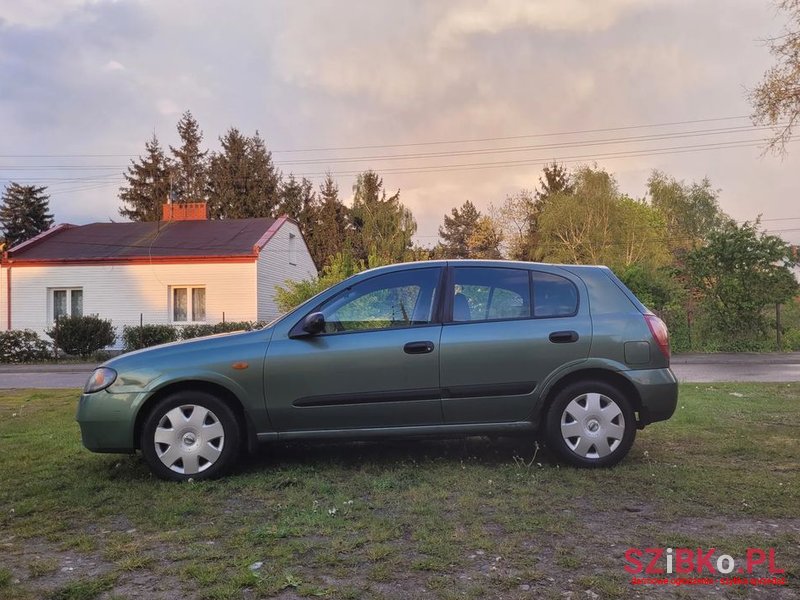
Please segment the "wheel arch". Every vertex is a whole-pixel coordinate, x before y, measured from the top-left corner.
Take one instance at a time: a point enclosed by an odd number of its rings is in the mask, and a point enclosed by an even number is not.
[[[200,391],[212,394],[227,404],[233,411],[243,435],[243,439],[246,443],[248,450],[252,451],[257,444],[257,437],[254,425],[244,409],[242,402],[234,392],[224,386],[217,383],[203,380],[181,380],[160,387],[142,403],[137,412],[133,432],[135,449],[140,449],[140,439],[145,420],[156,405],[163,399],[176,392],[191,391]]]
[[[578,382],[593,381],[602,381],[620,390],[631,402],[637,421],[637,427],[641,429],[646,423],[642,410],[642,400],[639,392],[635,385],[620,372],[601,368],[587,368],[570,372],[551,384],[543,393],[543,398],[536,415],[537,421],[541,423],[550,406],[560,392],[568,386]]]

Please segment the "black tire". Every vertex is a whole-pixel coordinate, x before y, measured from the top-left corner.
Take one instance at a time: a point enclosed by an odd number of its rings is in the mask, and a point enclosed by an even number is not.
[[[210,479],[222,476],[234,466],[240,454],[242,434],[238,420],[229,405],[214,395],[203,391],[186,390],[173,393],[158,402],[149,413],[143,424],[140,441],[140,446],[143,456],[154,474],[163,479],[178,481]],[[156,433],[164,443],[156,443]]]
[[[556,395],[548,410],[545,421],[545,435],[548,445],[560,458],[574,466],[586,468],[609,467],[618,463],[627,455],[635,439],[637,427],[631,401],[616,387],[602,381],[588,381],[571,384]],[[574,431],[576,436],[568,436]],[[562,433],[562,424],[565,429]]]

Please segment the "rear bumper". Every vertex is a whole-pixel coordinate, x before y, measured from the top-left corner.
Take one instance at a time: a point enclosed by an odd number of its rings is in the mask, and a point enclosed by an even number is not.
[[[625,371],[624,374],[637,389],[642,404],[639,419],[639,426],[642,427],[651,423],[669,419],[674,413],[677,405],[678,393],[678,382],[671,370],[667,368],[659,369],[637,370]]]
[[[130,453],[135,451],[134,433],[135,415],[135,407],[139,405],[140,394],[112,394],[104,391],[82,395],[78,405],[76,419],[80,426],[82,442],[85,448],[94,452],[111,453]]]

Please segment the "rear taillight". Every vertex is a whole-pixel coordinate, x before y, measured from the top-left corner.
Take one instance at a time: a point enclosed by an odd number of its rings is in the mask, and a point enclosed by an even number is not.
[[[662,320],[652,313],[648,313],[643,316],[655,340],[665,357],[669,360],[671,356],[668,330],[666,325]]]

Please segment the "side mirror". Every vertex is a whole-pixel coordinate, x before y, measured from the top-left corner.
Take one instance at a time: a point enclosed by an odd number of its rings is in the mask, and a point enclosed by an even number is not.
[[[325,328],[325,319],[322,313],[318,312],[314,312],[306,316],[303,322],[302,330],[309,334],[314,335],[322,332]]]

